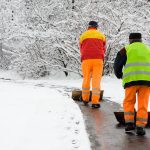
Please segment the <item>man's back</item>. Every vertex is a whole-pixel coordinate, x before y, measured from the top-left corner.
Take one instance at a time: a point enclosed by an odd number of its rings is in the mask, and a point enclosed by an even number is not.
[[[105,47],[106,42],[105,35],[96,29],[92,28],[89,28],[88,30],[83,33],[80,37],[80,48],[81,56],[81,60],[92,59],[104,59]]]
[[[103,69],[103,63],[105,48],[105,37],[102,33],[97,30],[98,26],[98,23],[94,21],[90,21],[88,25],[88,30],[83,33],[80,37],[80,47],[82,66],[81,64],[83,77],[82,88],[82,99],[85,106],[87,106],[89,102],[90,94],[90,83],[92,80],[92,99],[91,104],[92,102],[92,108],[100,108],[99,97],[100,99],[100,83],[102,75]]]

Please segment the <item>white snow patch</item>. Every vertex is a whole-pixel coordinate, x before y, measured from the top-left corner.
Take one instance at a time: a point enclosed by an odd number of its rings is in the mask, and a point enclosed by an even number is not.
[[[58,150],[62,149],[67,150],[72,150],[76,149],[83,150],[90,150],[90,144],[87,133],[86,134],[83,118],[80,110],[77,106],[72,99],[62,95],[59,91],[55,89],[51,89],[47,87],[41,87],[35,86],[31,84],[19,83],[14,83],[10,81],[4,81],[0,80],[0,121],[1,119],[0,128],[0,139],[1,143],[0,145],[0,149],[7,150],[15,150],[19,149],[24,150]]]

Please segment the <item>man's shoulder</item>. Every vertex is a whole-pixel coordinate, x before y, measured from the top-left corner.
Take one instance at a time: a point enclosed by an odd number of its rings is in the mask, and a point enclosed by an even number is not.
[[[99,30],[96,30],[97,33],[102,37],[103,37],[104,40],[106,40],[106,37],[104,33]]]
[[[126,54],[126,48],[124,47],[118,52],[122,55],[120,56],[125,56]]]
[[[79,36],[82,37],[88,33],[88,30],[85,31]]]
[[[89,38],[95,38],[102,39],[104,42],[106,39],[105,35],[100,31],[98,30],[88,30],[86,31],[81,34],[80,39]]]

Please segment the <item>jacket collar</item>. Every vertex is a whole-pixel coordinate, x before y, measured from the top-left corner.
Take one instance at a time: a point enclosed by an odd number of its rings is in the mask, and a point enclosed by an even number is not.
[[[88,27],[87,31],[88,30],[97,30],[97,28],[92,27]]]

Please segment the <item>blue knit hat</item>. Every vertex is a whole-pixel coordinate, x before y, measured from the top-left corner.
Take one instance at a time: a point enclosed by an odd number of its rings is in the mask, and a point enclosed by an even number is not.
[[[90,21],[89,23],[89,27],[93,27],[97,28],[98,27],[98,23],[95,21]]]
[[[142,37],[141,33],[130,33],[129,38],[130,39],[141,39]]]

